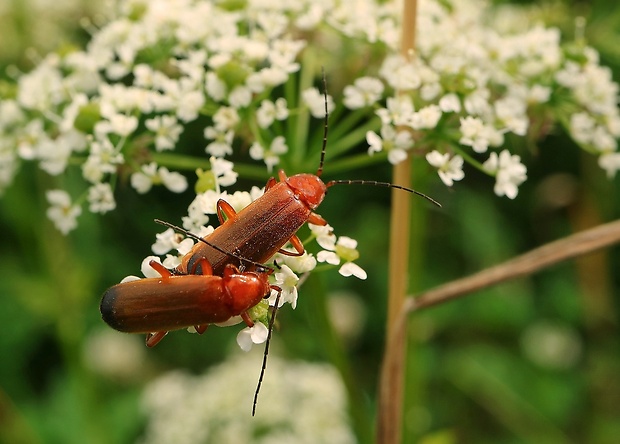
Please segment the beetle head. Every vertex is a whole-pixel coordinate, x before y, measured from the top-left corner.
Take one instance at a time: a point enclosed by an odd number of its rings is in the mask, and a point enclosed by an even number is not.
[[[298,198],[307,205],[310,210],[316,209],[324,199],[327,188],[323,181],[318,176],[311,174],[297,174],[286,179],[287,184],[292,188]]]

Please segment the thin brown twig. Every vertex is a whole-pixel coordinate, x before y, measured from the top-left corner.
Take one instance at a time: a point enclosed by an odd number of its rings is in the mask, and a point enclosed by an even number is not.
[[[489,268],[467,277],[459,279],[407,299],[401,315],[442,303],[468,294],[504,281],[531,274],[562,261],[576,257],[620,242],[620,220],[601,225],[544,245],[498,265]]]
[[[611,246],[620,242],[620,219],[566,237],[549,243],[495,266],[488,268],[473,275],[450,282],[412,297],[408,297],[390,336],[390,340],[399,341],[399,337],[405,334],[408,314],[453,300],[505,281],[532,274],[557,263],[593,252],[599,249]],[[386,360],[394,359],[386,356]]]

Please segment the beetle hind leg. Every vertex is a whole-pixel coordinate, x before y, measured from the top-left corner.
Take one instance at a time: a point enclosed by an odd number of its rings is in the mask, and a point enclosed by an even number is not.
[[[156,332],[148,333],[146,337],[146,346],[150,348],[151,348],[158,344],[168,333],[168,331],[159,331],[161,332]]]
[[[198,334],[202,335],[207,329],[208,328],[208,324],[203,324],[199,325],[195,325],[194,328]]]

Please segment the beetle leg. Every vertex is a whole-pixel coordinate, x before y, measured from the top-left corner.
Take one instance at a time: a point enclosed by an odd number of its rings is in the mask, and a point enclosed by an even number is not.
[[[220,224],[225,223],[224,214],[228,220],[233,217],[237,214],[233,207],[229,203],[222,199],[219,199],[216,205],[217,209],[217,214]]]
[[[271,188],[277,183],[276,179],[273,177],[271,177],[267,182],[265,186],[265,192],[266,192]]]
[[[240,314],[240,315],[243,320],[247,326],[251,328],[252,327],[254,326],[254,323],[247,312],[247,311],[244,312]]]
[[[323,226],[327,225],[327,221],[324,219],[319,215],[313,212],[311,212],[308,218],[308,222],[313,224]]]
[[[194,326],[194,328],[198,334],[202,334],[207,330],[208,326],[208,324],[200,324],[202,325],[198,325]]]
[[[165,268],[162,264],[152,259],[149,263],[150,266],[161,275],[162,278],[168,278],[174,275],[173,274],[170,270],[169,270]]]
[[[209,276],[213,275],[213,271],[211,263],[205,258],[201,258],[195,262],[192,267],[190,275],[191,274],[197,274],[197,271],[199,265],[201,270],[201,275]]]
[[[299,238],[295,235],[293,235],[289,240],[297,252],[293,252],[282,249],[278,250],[278,252],[284,255],[291,256],[302,256],[305,252],[303,245],[303,244]]]
[[[146,337],[146,346],[150,348],[155,346],[156,345],[166,336],[168,332],[166,331],[162,331],[158,332],[148,333]]]

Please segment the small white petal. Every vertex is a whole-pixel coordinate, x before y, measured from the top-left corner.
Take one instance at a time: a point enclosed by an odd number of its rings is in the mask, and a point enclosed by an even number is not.
[[[347,262],[340,268],[339,273],[343,276],[348,277],[352,275],[357,277],[360,279],[365,280],[367,277],[367,273],[360,267],[356,264],[352,262]]]

